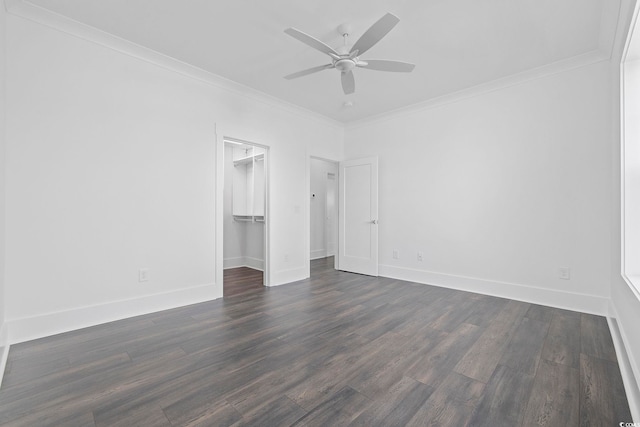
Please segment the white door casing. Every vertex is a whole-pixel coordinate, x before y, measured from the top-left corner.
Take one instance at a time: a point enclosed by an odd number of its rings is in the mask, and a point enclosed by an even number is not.
[[[337,223],[336,206],[336,177],[334,173],[328,173],[326,179],[326,191],[325,236],[325,241],[326,255],[331,256],[335,255],[335,224]]]

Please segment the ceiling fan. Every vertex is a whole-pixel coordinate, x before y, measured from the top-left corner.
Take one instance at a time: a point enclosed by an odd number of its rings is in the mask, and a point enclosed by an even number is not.
[[[399,20],[394,14],[387,13],[370,27],[356,42],[349,50],[347,40],[351,27],[347,24],[343,24],[338,27],[338,31],[343,37],[345,42],[344,46],[334,49],[321,41],[305,33],[294,28],[288,28],[284,32],[311,47],[330,56],[332,60],[331,63],[310,68],[283,77],[289,80],[304,76],[327,69],[336,69],[340,71],[342,87],[345,94],[352,94],[355,90],[355,81],[353,73],[353,69],[357,67],[380,71],[403,72],[411,72],[416,64],[390,60],[362,60],[358,57],[376,44],[390,31],[395,27]]]

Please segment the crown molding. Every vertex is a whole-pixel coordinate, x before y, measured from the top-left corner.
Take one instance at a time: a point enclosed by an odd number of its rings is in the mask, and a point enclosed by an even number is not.
[[[374,123],[378,123],[442,106],[507,88],[520,85],[531,81],[609,60],[609,55],[599,50],[595,50],[566,59],[494,80],[420,102],[346,124],[344,130],[353,130]]]
[[[262,104],[282,109],[295,115],[321,123],[340,130],[349,130],[452,103],[502,89],[603,61],[611,60],[614,38],[601,36],[600,41],[601,48],[559,61],[437,97],[351,122],[342,122],[285,101],[281,99],[225,78],[111,34],[36,5],[26,0],[4,0],[6,9],[9,14],[26,19],[155,65]],[[620,0],[618,0],[607,7],[604,15],[622,14]]]
[[[598,42],[600,51],[606,54],[609,59],[614,55],[615,48],[618,31],[624,11],[623,0],[608,0],[603,2],[600,23],[600,30]]]
[[[640,50],[638,47],[637,43],[632,43],[636,29],[636,25],[640,9],[640,3],[634,0],[630,0],[626,6],[628,6],[621,13],[621,23],[618,27],[616,36],[616,40],[614,48],[614,54],[616,58],[619,58],[621,63],[640,59]]]
[[[174,72],[259,103],[285,110],[298,116],[340,129],[344,128],[343,123],[257,90],[225,78],[135,43],[36,5],[26,0],[4,0],[4,6],[9,14],[40,24],[81,39],[105,47],[123,54]]]

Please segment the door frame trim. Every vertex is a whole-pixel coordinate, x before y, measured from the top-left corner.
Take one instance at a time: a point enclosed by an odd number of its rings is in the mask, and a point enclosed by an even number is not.
[[[216,177],[215,200],[216,211],[215,232],[216,239],[215,248],[215,268],[216,284],[219,284],[220,294],[223,295],[224,283],[224,211],[225,141],[232,141],[259,147],[265,149],[264,160],[265,158],[265,212],[264,235],[264,257],[263,286],[270,286],[271,282],[270,237],[271,232],[270,209],[270,146],[254,142],[249,140],[228,136],[230,134],[238,134],[238,132],[234,132],[220,131],[216,125]]]
[[[336,167],[336,207],[337,215],[334,233],[334,246],[335,250],[334,261],[334,269],[339,270],[339,246],[338,242],[339,232],[339,222],[340,218],[339,211],[340,207],[339,170],[340,161],[313,155],[309,155],[307,159],[307,188],[306,186],[307,200],[306,231],[305,257],[307,268],[308,268],[307,277],[310,277],[310,263],[311,259],[310,252],[311,215],[311,163],[312,159],[318,160],[334,164]]]

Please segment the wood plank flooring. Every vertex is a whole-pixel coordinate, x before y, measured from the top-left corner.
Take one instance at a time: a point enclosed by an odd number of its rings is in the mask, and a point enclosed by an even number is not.
[[[223,295],[227,297],[243,295],[246,296],[263,290],[263,271],[253,269],[246,267],[239,267],[237,268],[225,269],[223,273]]]
[[[383,278],[376,278],[335,271],[330,259],[312,261],[312,278],[292,284],[245,293],[210,302],[128,319],[12,346],[0,395],[0,426],[402,426],[612,426],[632,421],[605,318],[498,298]]]

